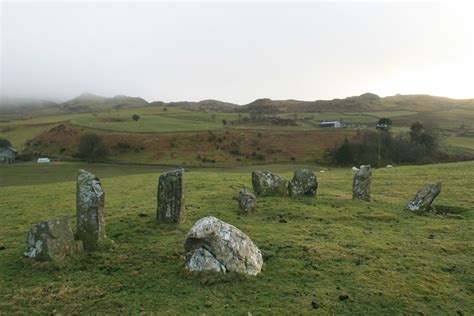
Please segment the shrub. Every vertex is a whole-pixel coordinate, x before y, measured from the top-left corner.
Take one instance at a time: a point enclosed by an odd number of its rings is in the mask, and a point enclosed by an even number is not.
[[[359,133],[352,141],[345,139],[343,143],[334,148],[329,154],[331,162],[337,165],[358,165],[362,164],[381,165],[393,163],[403,164],[404,163],[422,163],[435,162],[438,156],[437,144],[433,136],[421,131],[417,124],[414,124],[415,128],[415,132],[411,134],[409,138],[398,137],[394,138],[389,131],[382,130],[377,133],[369,131],[363,133]]]
[[[102,139],[102,137],[94,133],[89,133],[81,136],[80,138],[78,150],[78,156],[85,160],[90,162],[103,160],[107,154],[107,149]]]
[[[11,146],[11,142],[8,140],[4,138],[0,138],[0,147],[7,147]]]
[[[137,121],[141,118],[140,115],[137,114],[133,114],[132,117],[133,120],[136,121]]]

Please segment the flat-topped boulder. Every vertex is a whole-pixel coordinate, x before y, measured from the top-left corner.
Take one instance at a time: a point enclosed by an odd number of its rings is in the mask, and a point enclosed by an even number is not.
[[[293,197],[302,196],[315,196],[316,194],[318,185],[317,178],[314,173],[306,169],[297,169],[294,173],[293,179],[289,183],[288,189],[289,195]]]
[[[80,169],[77,178],[76,195],[77,231],[78,239],[82,241],[86,251],[94,251],[102,247],[104,242],[108,241],[105,229],[105,194],[102,188],[100,180],[97,176],[85,170]]]
[[[80,253],[82,250],[82,243],[74,241],[74,236],[71,227],[69,217],[60,217],[41,222],[35,225],[27,234],[27,249],[24,254],[26,257],[33,258],[39,261],[52,261],[56,262],[63,261],[66,257]]]
[[[179,169],[167,172],[160,175],[159,179],[157,195],[157,220],[161,223],[184,223],[185,219],[185,196],[184,173],[184,169]]]
[[[288,195],[288,181],[282,177],[271,173],[270,171],[252,171],[252,184],[254,192],[258,196],[284,196]]]
[[[422,187],[416,194],[414,198],[407,203],[406,208],[413,212],[422,212],[429,211],[432,203],[435,199],[441,192],[441,183],[440,182],[436,183],[429,183]]]
[[[261,270],[263,263],[262,254],[249,237],[237,228],[214,217],[210,216],[201,219],[196,222],[188,233],[184,243],[186,258],[186,269],[193,271],[200,271],[211,270],[221,272],[229,272],[245,273],[251,275],[257,275]]]
[[[359,169],[356,172],[353,179],[353,189],[352,191],[353,195],[353,199],[357,199],[361,200],[370,201],[371,197],[370,196],[370,191],[372,174],[371,165],[361,165]]]
[[[241,189],[239,193],[238,201],[240,210],[245,213],[251,213],[255,211],[256,209],[256,199],[255,195],[246,189]]]

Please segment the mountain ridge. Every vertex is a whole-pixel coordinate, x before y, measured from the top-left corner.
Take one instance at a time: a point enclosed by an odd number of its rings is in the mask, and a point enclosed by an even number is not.
[[[376,111],[392,111],[405,110],[423,112],[446,110],[453,108],[459,108],[474,109],[474,99],[458,99],[420,94],[403,95],[399,94],[392,96],[381,97],[372,93],[365,93],[358,96],[352,96],[341,99],[307,101],[294,99],[282,100],[273,100],[269,98],[261,98],[243,105],[212,99],[197,101],[175,101],[171,102],[155,101],[149,102],[142,98],[122,95],[118,95],[111,97],[106,97],[90,93],[83,93],[78,96],[64,102],[56,102],[47,100],[21,99],[2,98],[0,105],[0,114],[10,114],[14,112],[27,112],[32,110],[47,113],[53,112],[74,113],[83,113],[103,111],[114,109],[154,106],[181,108],[189,111],[244,112],[275,113],[298,112],[353,112]]]

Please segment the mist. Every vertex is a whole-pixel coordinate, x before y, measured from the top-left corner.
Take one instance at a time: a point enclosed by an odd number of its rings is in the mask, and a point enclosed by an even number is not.
[[[1,96],[65,101],[85,92],[108,96],[120,95],[139,96],[149,101],[166,101],[215,99],[242,104],[258,98],[315,100],[338,98],[370,92],[385,95],[422,93],[459,98],[473,98],[472,82],[474,47],[472,4],[453,6],[437,3],[366,3],[247,3],[114,3],[110,2],[26,3],[1,2]]]

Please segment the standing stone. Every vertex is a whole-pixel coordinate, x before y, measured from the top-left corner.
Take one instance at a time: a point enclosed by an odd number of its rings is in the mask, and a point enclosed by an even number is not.
[[[240,209],[244,212],[247,213],[251,213],[255,211],[256,207],[256,198],[254,194],[245,189],[241,189],[239,193],[239,199],[238,197],[239,205]]]
[[[93,251],[102,248],[105,240],[107,240],[105,228],[105,215],[104,202],[105,194],[101,186],[99,178],[87,171],[80,169],[77,179],[76,204],[77,220],[77,233],[78,239],[82,241],[86,251]]]
[[[77,254],[82,251],[82,242],[75,242],[69,219],[68,217],[62,217],[41,222],[35,225],[27,234],[27,250],[24,254],[26,257],[33,258],[40,261],[54,261],[56,262],[64,260],[67,256]]]
[[[197,221],[188,233],[185,240],[186,268],[191,271],[195,271],[212,270],[220,272],[229,272],[246,273],[252,275],[256,275],[260,273],[263,262],[262,254],[248,236],[235,227],[214,217],[210,216],[201,219]]]
[[[317,179],[313,172],[306,169],[299,169],[294,172],[293,179],[289,182],[289,186],[288,188],[290,196],[294,197],[299,196],[315,196],[318,186]]]
[[[372,173],[370,165],[361,165],[359,169],[354,176],[353,181],[353,199],[358,199],[368,201],[370,201],[370,190]]]
[[[429,210],[431,204],[441,191],[441,183],[439,182],[437,183],[430,183],[426,184],[423,188],[418,191],[413,199],[409,201],[405,208],[413,212],[423,212]]]
[[[283,196],[288,195],[288,181],[282,177],[275,175],[268,171],[252,171],[252,184],[254,192],[258,196],[272,196],[270,195]]]
[[[157,198],[157,220],[161,223],[184,223],[185,219],[184,170],[182,169],[179,169],[167,172],[159,176],[159,180]]]

